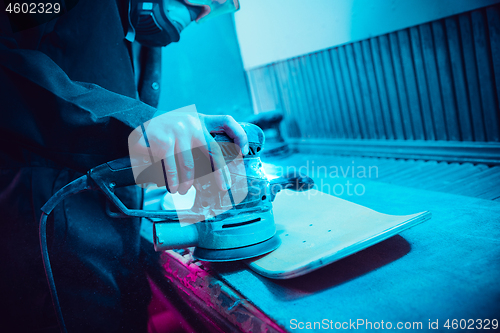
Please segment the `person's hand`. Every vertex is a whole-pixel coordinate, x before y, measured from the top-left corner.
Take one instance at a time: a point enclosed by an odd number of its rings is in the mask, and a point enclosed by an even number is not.
[[[185,194],[193,184],[195,167],[192,151],[193,148],[198,147],[208,157],[213,161],[215,179],[220,189],[225,191],[231,187],[231,179],[220,148],[213,138],[209,133],[226,133],[241,149],[244,156],[248,153],[248,140],[245,132],[239,124],[230,116],[214,116],[198,114],[187,107],[179,110],[161,114],[144,124],[145,136],[141,127],[135,130],[135,139],[139,134],[140,140],[132,139],[134,135],[129,136],[129,146],[131,156],[152,156],[153,162],[162,161],[168,186],[171,193]]]

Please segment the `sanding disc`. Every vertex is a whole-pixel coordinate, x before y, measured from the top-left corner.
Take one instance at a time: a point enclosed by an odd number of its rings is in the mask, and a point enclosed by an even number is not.
[[[270,252],[278,248],[281,243],[280,238],[276,235],[267,240],[256,244],[238,248],[217,250],[196,247],[193,254],[194,258],[204,261],[217,262],[222,262],[240,260],[256,257]]]

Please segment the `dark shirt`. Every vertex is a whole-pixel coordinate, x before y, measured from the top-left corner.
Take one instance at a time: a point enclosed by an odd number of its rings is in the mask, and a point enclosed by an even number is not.
[[[60,188],[94,166],[128,154],[128,136],[132,130],[151,117],[155,109],[138,100],[130,44],[125,40],[127,1],[80,0],[68,13],[35,28],[13,33],[3,7],[0,14],[0,213],[2,217],[0,223],[0,265],[2,272],[0,279],[0,319],[3,328],[13,332],[31,332],[44,328],[58,331],[43,269],[38,242],[38,224],[41,206]],[[145,330],[149,290],[139,257],[140,227],[138,219],[112,219],[104,213],[104,198],[99,193],[89,192],[71,197],[55,209],[48,223],[49,250],[63,313],[69,330],[79,332],[120,332]],[[121,194],[131,209],[140,206],[138,191],[130,189]]]
[[[120,11],[127,1],[119,1],[120,7],[113,1],[97,1],[83,0],[67,13],[54,20],[34,28],[16,33],[10,33],[10,25],[2,9],[0,13],[0,99],[1,103],[0,136],[4,153],[7,148],[11,158],[25,163],[21,151],[33,152],[60,164],[83,172],[94,166],[128,154],[127,138],[131,130],[150,118],[155,110],[136,99],[137,93],[129,44],[124,38],[126,25],[121,22]]]

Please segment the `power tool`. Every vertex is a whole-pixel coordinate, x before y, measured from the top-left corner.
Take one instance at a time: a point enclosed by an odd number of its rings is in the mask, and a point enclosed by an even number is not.
[[[228,261],[246,259],[267,253],[277,248],[280,243],[279,239],[275,234],[276,229],[272,209],[272,202],[277,192],[284,188],[299,190],[305,190],[312,187],[313,181],[308,177],[300,176],[284,177],[268,180],[263,170],[260,156],[264,147],[264,135],[262,130],[256,125],[245,123],[241,124],[247,135],[249,143],[249,153],[240,161],[241,167],[231,168],[231,163],[240,157],[238,148],[226,134],[215,134],[215,140],[221,148],[230,172],[232,187],[226,192],[219,191],[213,180],[196,177],[194,186],[198,189],[193,207],[189,210],[183,211],[176,211],[179,217],[185,214],[189,218],[194,213],[203,214],[203,222],[190,224],[186,226],[168,221],[154,223],[154,242],[156,251],[168,249],[196,246],[192,256],[198,259],[206,261]]]
[[[232,186],[227,192],[219,190],[213,176],[213,163],[197,148],[191,149],[195,163],[195,179],[196,197],[192,208],[185,210],[136,210],[127,208],[113,191],[119,187],[151,183],[168,188],[161,161],[144,166],[131,165],[130,156],[105,163],[92,169],[86,174],[66,185],[52,196],[42,208],[42,215],[40,223],[40,242],[44,264],[54,304],[61,327],[65,329],[59,305],[47,249],[46,232],[47,216],[51,213],[55,206],[67,197],[84,191],[93,190],[101,191],[108,199],[107,213],[113,217],[141,217],[154,219],[154,245],[156,251],[195,246],[193,257],[207,261],[233,261],[255,257],[274,251],[280,244],[280,239],[275,235],[276,229],[272,209],[272,202],[278,192],[285,188],[297,191],[308,190],[315,185],[310,177],[294,174],[268,180],[263,170],[260,155],[264,147],[265,140],[263,131],[256,125],[245,123],[240,123],[247,135],[249,143],[249,153],[243,157],[231,138],[222,133],[211,134],[220,147],[227,165],[235,165],[233,169],[229,168]]]

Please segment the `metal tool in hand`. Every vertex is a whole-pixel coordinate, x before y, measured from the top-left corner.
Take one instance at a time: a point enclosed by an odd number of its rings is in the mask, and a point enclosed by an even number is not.
[[[244,123],[242,126],[246,133],[249,141],[249,154],[242,157],[232,140],[226,134],[215,134],[214,138],[221,148],[225,161],[228,165],[239,158],[240,172],[230,169],[232,188],[228,191],[220,191],[211,175],[213,171],[207,157],[196,148],[192,149],[195,162],[195,180],[194,185],[197,190],[195,202],[192,208],[187,210],[163,210],[153,211],[128,209],[114,193],[116,188],[142,183],[154,183],[158,186],[168,186],[160,162],[150,165],[134,178],[133,168],[128,157],[106,163],[92,169],[84,176],[67,185],[53,196],[42,209],[48,214],[56,204],[67,196],[86,190],[97,190],[102,191],[119,213],[109,211],[110,215],[117,217],[142,217],[155,219],[154,228],[154,244],[157,251],[168,249],[195,246],[194,256],[200,260],[213,261],[226,261],[246,259],[267,253],[279,247],[279,240],[275,235],[276,230],[272,210],[272,202],[277,192],[284,188],[295,190],[307,190],[313,186],[313,181],[308,177],[294,176],[278,178],[269,181],[263,171],[260,154],[264,148],[264,134],[258,126]],[[245,196],[235,200],[242,188],[247,188]],[[188,222],[186,227],[181,222]]]

